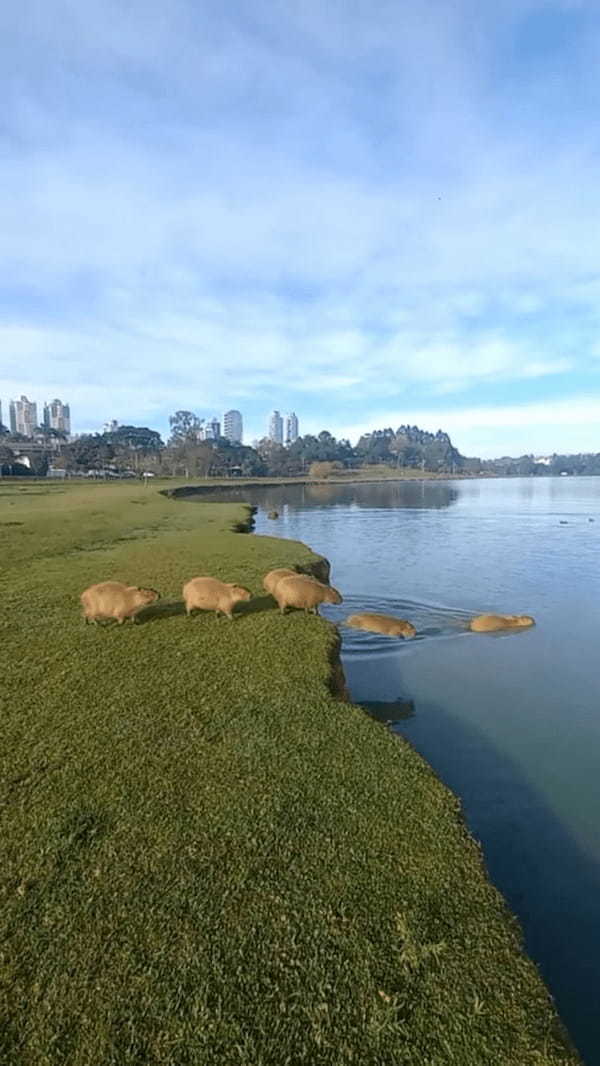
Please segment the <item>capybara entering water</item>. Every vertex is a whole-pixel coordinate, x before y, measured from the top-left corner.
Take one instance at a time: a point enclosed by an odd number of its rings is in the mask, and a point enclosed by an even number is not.
[[[278,582],[285,577],[293,577],[298,576],[296,571],[286,568],[276,568],[267,573],[263,579],[263,587],[269,595],[273,595]]]
[[[297,574],[289,577],[285,577],[278,581],[272,594],[280,607],[281,613],[285,613],[286,607],[293,607],[318,614],[318,607],[320,603],[338,604],[342,602],[342,595],[335,588],[323,584],[310,576]]]

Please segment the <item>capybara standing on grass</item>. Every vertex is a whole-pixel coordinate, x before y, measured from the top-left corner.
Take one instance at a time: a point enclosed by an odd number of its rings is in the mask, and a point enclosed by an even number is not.
[[[80,597],[83,609],[83,616],[86,622],[95,622],[101,620],[116,619],[119,624],[123,623],[126,618],[134,618],[138,611],[159,599],[159,593],[153,589],[126,585],[120,582],[112,581],[107,581],[92,586],[85,590]]]
[[[318,614],[318,607],[320,603],[338,604],[342,602],[342,596],[335,588],[323,584],[310,576],[300,574],[283,578],[277,582],[273,594],[283,614],[288,606]]]
[[[234,584],[228,584],[210,577],[195,577],[183,586],[183,597],[188,617],[194,609],[213,610],[218,614],[223,612],[231,621],[234,607],[237,602],[250,600],[251,596],[250,591],[244,587]]]
[[[531,616],[521,615],[506,615],[484,614],[470,620],[469,625],[469,629],[474,632],[492,632],[501,630],[535,626],[535,621]]]
[[[274,596],[275,589],[279,581],[286,577],[293,577],[298,576],[296,571],[285,568],[277,568],[267,573],[263,579],[263,587],[268,594]]]
[[[412,639],[416,634],[416,629],[409,621],[375,612],[363,612],[351,615],[346,620],[346,625],[357,628],[394,637],[401,637],[405,639]]]

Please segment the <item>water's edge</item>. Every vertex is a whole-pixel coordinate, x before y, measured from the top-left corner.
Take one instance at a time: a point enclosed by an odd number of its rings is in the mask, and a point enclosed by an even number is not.
[[[392,740],[409,748],[413,756],[423,765],[444,791],[453,807],[465,834],[478,855],[481,876],[491,885],[502,901],[507,922],[515,933],[518,949],[528,960],[543,985],[556,1016],[556,1023],[564,1043],[571,1053],[577,1055],[577,1050],[564,1021],[557,1011],[555,1000],[537,964],[526,950],[524,933],[520,922],[500,890],[491,878],[481,845],[470,829],[460,797],[450,788],[436,772],[428,761],[407,738],[394,731],[390,723],[378,720],[376,715],[371,715],[366,707],[352,701],[342,661],[342,639],[337,626],[330,622],[326,622],[330,635],[327,655],[330,671],[327,686],[333,696],[374,719],[386,730]],[[308,573],[325,583],[329,583],[331,565],[328,559],[317,553],[307,544],[300,542],[315,561],[296,565],[299,572]],[[234,532],[252,532],[254,528],[254,517],[258,510],[255,505],[245,504],[247,519],[232,526]],[[191,494],[203,495],[205,486],[196,486],[197,493],[178,493],[179,497]],[[162,490],[163,495],[175,494],[177,490]]]

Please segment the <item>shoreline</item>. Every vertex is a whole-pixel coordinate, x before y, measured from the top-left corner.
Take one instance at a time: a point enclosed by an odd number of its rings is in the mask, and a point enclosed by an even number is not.
[[[431,474],[427,476],[414,476],[402,475],[397,477],[373,478],[302,478],[276,479],[268,478],[254,479],[232,478],[223,480],[216,479],[198,484],[188,484],[158,490],[167,498],[181,498],[186,496],[208,494],[215,490],[229,490],[236,487],[243,488],[264,488],[327,485],[389,484],[395,483],[466,480],[490,480],[491,476],[484,475],[450,474]]]

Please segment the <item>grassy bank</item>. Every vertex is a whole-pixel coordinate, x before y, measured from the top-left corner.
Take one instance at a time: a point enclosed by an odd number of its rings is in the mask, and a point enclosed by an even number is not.
[[[384,465],[374,466],[342,471],[326,478],[312,477],[308,475],[291,477],[233,478],[226,479],[212,478],[169,479],[161,491],[175,498],[197,494],[201,495],[215,489],[249,486],[260,487],[304,485],[331,485],[426,480],[430,481],[463,479],[472,475],[436,473],[415,468],[391,468]]]
[[[413,1064],[417,1066],[556,1066],[577,1061],[564,1042],[546,991],[519,947],[517,931],[482,869],[479,853],[461,823],[457,802],[412,750],[359,710],[332,697],[329,685],[336,632],[327,622],[298,612],[282,618],[261,591],[260,576],[272,566],[315,561],[303,545],[230,532],[248,517],[240,505],[178,503],[139,485],[0,484],[0,551],[2,683],[1,848],[0,1062],[12,1064],[242,1066]],[[164,600],[137,625],[83,626],[77,596],[87,584],[108,578],[156,586]],[[183,580],[202,572],[247,584],[257,596],[232,624],[206,615],[187,620],[178,601]]]

